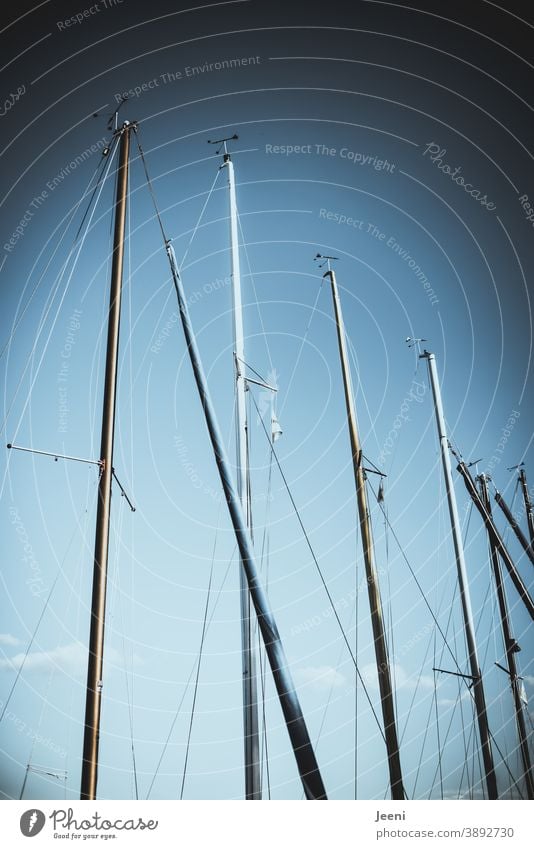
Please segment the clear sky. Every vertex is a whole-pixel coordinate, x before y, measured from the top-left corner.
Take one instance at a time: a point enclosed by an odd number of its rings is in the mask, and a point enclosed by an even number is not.
[[[467,461],[478,460],[526,525],[510,467],[524,460],[533,485],[531,313],[533,168],[527,128],[532,109],[525,23],[481,0],[466,10],[458,4],[398,4],[363,2],[304,8],[281,3],[229,2],[184,11],[171,3],[99,2],[87,13],[56,1],[6,24],[4,91],[13,95],[2,113],[2,379],[3,441],[90,459],[98,459],[114,177],[106,181],[80,255],[68,256],[88,199],[76,207],[101,161],[107,118],[122,93],[131,92],[120,118],[136,121],[165,226],[180,262],[194,326],[223,432],[234,457],[231,301],[227,190],[220,159],[206,140],[240,133],[232,147],[240,216],[247,362],[277,388],[276,409],[283,433],[275,448],[375,710],[380,710],[332,302],[313,258],[317,252],[336,255],[364,454],[385,472],[385,504],[391,531],[370,489],[376,552],[395,676],[402,765],[409,798],[482,794],[472,703],[466,683],[432,668],[468,672],[454,561],[426,366],[405,343],[406,336],[424,337],[436,357],[451,440]],[[180,792],[208,583],[213,561],[213,582],[184,792],[184,798],[241,798],[243,794],[239,581],[234,542],[179,322],[167,263],[134,139],[121,331],[115,469],[137,511],[133,514],[114,488],[99,781],[101,798],[178,798]],[[5,450],[1,473],[2,607],[0,678],[2,763],[0,793],[18,799],[29,761],[25,798],[76,798],[79,792],[97,477],[95,466]],[[276,465],[269,480],[269,447],[250,398],[251,471],[256,550],[330,798],[384,798],[388,792],[384,741],[367,701]],[[454,473],[501,793],[507,796],[519,766],[512,709],[498,620],[485,536],[458,474]],[[300,798],[301,787],[269,672],[264,687],[271,798]],[[507,576],[505,581],[526,692],[534,700],[532,624]],[[509,532],[506,537],[525,583],[532,585],[532,567]],[[255,387],[250,391],[269,428],[271,395]],[[46,603],[46,608],[15,690],[10,689]],[[457,661],[452,658],[409,569],[410,565]]]

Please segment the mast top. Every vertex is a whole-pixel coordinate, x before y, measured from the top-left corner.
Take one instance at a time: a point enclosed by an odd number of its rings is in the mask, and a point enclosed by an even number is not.
[[[511,467],[507,467],[507,471],[522,470],[523,466],[524,468],[525,462],[523,461],[518,464],[514,466]]]
[[[432,355],[427,349],[423,349],[423,353],[421,353],[421,343],[428,341],[427,339],[423,338],[413,338],[409,336],[404,339],[409,348],[416,347],[418,354],[419,358],[428,358]]]
[[[121,128],[119,128],[118,121],[118,114],[121,108],[127,101],[129,97],[122,95],[114,111],[108,117],[107,130],[111,131],[115,134],[122,131],[132,124],[136,127],[138,122],[130,122],[125,120]],[[100,117],[102,113],[96,112],[92,114],[94,118]]]
[[[229,141],[233,141],[239,138],[238,134],[231,135],[232,136],[217,140],[208,140],[208,144],[222,145],[223,152],[223,159],[224,163],[231,161],[231,157],[229,153],[228,154],[227,144]],[[220,154],[221,148],[215,151],[216,155]]]
[[[314,258],[314,261],[324,260],[319,263],[318,267],[321,268],[327,265],[327,271],[323,276],[327,276],[331,271],[331,261],[337,261],[340,259],[334,256],[322,255],[318,252]]]

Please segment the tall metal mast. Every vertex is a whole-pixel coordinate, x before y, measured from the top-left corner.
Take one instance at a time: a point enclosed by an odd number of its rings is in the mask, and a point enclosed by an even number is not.
[[[531,545],[534,549],[534,512],[527,484],[526,474],[523,467],[521,467],[518,474],[519,481],[521,485],[525,507]]]
[[[88,669],[87,680],[84,739],[80,799],[95,800],[97,791],[104,638],[110,519],[117,375],[121,299],[129,164],[130,134],[136,125],[126,121],[117,132],[120,136],[119,164],[116,191],[112,266],[102,422],[100,458],[100,472],[96,526]]]
[[[278,630],[266,595],[261,584],[250,533],[241,499],[233,482],[229,463],[218,424],[189,316],[187,304],[172,245],[167,241],[166,247],[171,269],[187,346],[197,386],[225,497],[234,529],[248,588],[257,616],[260,630],[297,764],[305,795],[310,800],[327,798],[326,793],[313,748],[288,666]]]
[[[233,137],[208,142],[221,145],[224,152],[222,168],[227,168],[229,199],[231,255],[231,270],[233,301],[234,356],[236,388],[236,427],[237,489],[250,531],[252,526],[249,484],[248,437],[248,427],[246,405],[245,354],[243,324],[240,263],[236,196],[234,166],[227,148],[227,142],[239,138],[236,133]],[[256,657],[253,641],[253,625],[249,593],[244,569],[241,563],[240,576],[240,590],[242,645],[242,667],[245,779],[245,799],[256,800],[261,799],[261,781],[258,712]]]
[[[347,352],[346,338],[335,272],[331,268],[331,261],[337,258],[317,255],[316,259],[324,259],[328,265],[328,270],[323,276],[330,278],[338,340],[348,423],[356,488],[356,492],[370,607],[385,736],[392,798],[403,801],[406,797],[403,783],[396,723],[391,673],[374,552],[366,490],[366,480],[362,462],[362,452],[358,431],[353,389]]]
[[[501,620],[503,639],[507,661],[507,672],[509,676],[514,703],[516,722],[528,799],[534,799],[534,775],[532,770],[524,712],[521,696],[520,681],[517,670],[515,655],[521,649],[512,635],[508,608],[497,547],[491,537],[489,537],[491,560],[495,581]],[[484,505],[490,516],[492,512],[488,489],[488,476],[483,474],[478,477],[481,497]]]
[[[484,688],[478,658],[475,637],[475,633],[461,532],[456,497],[453,484],[449,448],[449,442],[446,430],[441,394],[434,354],[424,350],[420,357],[427,360],[429,374],[432,390],[449,511],[460,593],[471,676],[486,780],[488,799],[497,799],[498,795],[486,706]]]

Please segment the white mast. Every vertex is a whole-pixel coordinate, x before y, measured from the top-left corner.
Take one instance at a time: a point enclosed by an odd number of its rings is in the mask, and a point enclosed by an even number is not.
[[[475,631],[466,568],[463,544],[455,492],[452,477],[449,440],[447,435],[440,388],[434,354],[424,350],[420,357],[426,359],[431,383],[445,483],[447,495],[455,555],[470,669],[470,678],[472,682],[487,789],[489,800],[498,798],[497,786],[487,714],[484,690],[476,647]],[[424,340],[408,340],[416,344]]]
[[[252,531],[250,495],[249,491],[248,428],[246,401],[245,356],[237,211],[234,166],[227,148],[227,142],[239,138],[235,135],[229,138],[209,143],[222,144],[224,152],[222,168],[227,168],[229,196],[231,254],[231,271],[233,306],[234,354],[236,389],[236,445],[237,489],[249,530]],[[256,662],[255,650],[253,644],[253,627],[249,592],[244,568],[241,562],[240,582],[242,645],[242,664],[244,731],[245,787],[246,799],[256,800],[261,799],[261,787]]]

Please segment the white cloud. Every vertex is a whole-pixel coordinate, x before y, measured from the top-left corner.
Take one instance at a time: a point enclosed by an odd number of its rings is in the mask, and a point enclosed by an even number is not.
[[[74,675],[81,673],[86,674],[88,651],[86,646],[78,641],[46,651],[38,651],[29,653],[24,664],[24,673],[48,671],[54,667],[58,667],[65,672]],[[22,652],[10,658],[0,660],[0,670],[6,669],[17,670],[21,665],[24,659],[24,654]],[[116,650],[111,648],[106,650],[105,660],[114,665],[122,664],[122,655]]]
[[[419,676],[419,673],[408,673],[402,665],[396,663],[391,664],[392,678],[396,689],[409,688],[414,690],[417,686],[419,690],[424,689],[428,690],[434,688],[434,681],[432,676],[428,675],[423,675]],[[367,686],[378,691],[378,681],[376,664],[367,664],[361,670],[361,674]]]
[[[21,641],[17,638],[10,634],[0,634],[0,645],[12,646],[16,646],[20,645]]]
[[[448,707],[456,705],[458,702],[460,700],[468,702],[472,700],[473,696],[471,690],[466,688],[459,697],[454,698],[438,698],[438,705],[444,707]]]
[[[346,681],[345,677],[334,668],[330,666],[321,666],[317,667],[311,666],[302,668],[296,670],[296,675],[300,682],[304,684],[309,684],[320,690],[326,690],[332,687],[336,688],[344,685]]]

